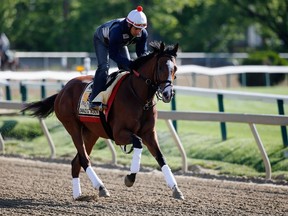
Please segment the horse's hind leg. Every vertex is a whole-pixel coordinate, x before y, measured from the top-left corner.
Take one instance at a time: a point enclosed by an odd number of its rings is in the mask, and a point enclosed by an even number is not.
[[[73,198],[76,199],[81,196],[81,191],[79,175],[82,166],[91,181],[94,188],[99,190],[99,196],[105,197],[110,196],[109,192],[108,192],[103,183],[92,168],[89,156],[96,141],[98,137],[94,135],[85,128],[82,128],[82,134],[81,131],[81,127],[77,128],[80,130],[76,130],[77,127],[74,127],[74,131],[71,127],[71,124],[69,124],[69,131],[66,126],[67,132],[69,132],[71,136],[75,146],[77,149],[77,154],[71,163],[72,167],[72,173],[73,181],[72,179],[73,189]]]
[[[94,188],[98,189],[99,191],[99,197],[109,197],[110,195],[110,194],[99,177],[97,175],[93,169],[91,165],[89,165],[85,171],[92,183]],[[94,145],[98,139],[99,137],[94,134],[89,130],[85,127],[86,128],[83,128],[82,132],[87,154],[90,155],[91,152]]]

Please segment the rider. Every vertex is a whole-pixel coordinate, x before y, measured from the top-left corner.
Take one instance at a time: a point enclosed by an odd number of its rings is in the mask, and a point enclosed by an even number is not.
[[[147,45],[148,33],[146,29],[147,25],[147,20],[146,15],[142,12],[143,8],[139,5],[136,9],[131,11],[126,18],[121,18],[112,20],[105,23],[99,26],[96,30],[93,41],[96,55],[98,63],[98,67],[95,74],[92,90],[89,100],[91,109],[102,110],[102,103],[98,102],[93,102],[93,100],[100,92],[105,90],[109,67],[109,57],[116,62],[119,69],[130,70],[130,66],[132,62],[127,46],[131,44],[136,44],[136,53],[138,57],[144,55],[147,51]]]
[[[10,46],[10,42],[5,33],[1,33],[0,40],[0,51],[1,55],[0,56],[1,56],[4,58],[0,61],[9,60],[10,57],[9,52]],[[2,55],[3,53],[3,57]]]

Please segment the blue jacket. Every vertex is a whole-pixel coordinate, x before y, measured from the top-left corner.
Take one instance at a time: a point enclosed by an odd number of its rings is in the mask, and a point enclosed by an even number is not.
[[[147,45],[148,33],[146,29],[143,29],[137,37],[133,37],[130,32],[130,29],[127,22],[125,18],[120,18],[122,19],[117,19],[109,21],[103,24],[97,28],[96,32],[99,39],[108,47],[109,51],[109,57],[113,60],[119,65],[122,65],[129,68],[131,63],[129,59],[124,56],[120,55],[119,52],[120,48],[127,46],[131,44],[135,44],[136,48],[136,53],[138,57],[144,55],[147,51]]]

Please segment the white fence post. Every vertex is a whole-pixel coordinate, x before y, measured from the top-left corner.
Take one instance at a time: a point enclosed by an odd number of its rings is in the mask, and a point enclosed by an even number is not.
[[[50,158],[52,158],[52,159],[56,157],[56,152],[54,144],[49,132],[45,123],[43,119],[41,118],[39,118],[39,121],[42,129],[48,141],[51,151]]]
[[[182,170],[183,172],[187,172],[188,170],[187,158],[186,153],[181,142],[179,137],[175,129],[174,128],[173,124],[171,120],[166,120],[166,123],[169,129],[172,134],[172,136],[181,154],[182,158]]]
[[[0,134],[0,152],[2,152],[2,154],[5,154],[5,147],[4,140],[1,133]]]
[[[113,144],[111,140],[109,139],[105,139],[105,141],[109,148],[111,152],[112,156],[112,164],[116,165],[117,163],[117,155]]]
[[[268,157],[266,152],[259,135],[255,125],[251,123],[249,123],[249,125],[253,134],[259,150],[260,150],[261,156],[264,162],[265,169],[266,173],[266,179],[271,179],[271,165]]]

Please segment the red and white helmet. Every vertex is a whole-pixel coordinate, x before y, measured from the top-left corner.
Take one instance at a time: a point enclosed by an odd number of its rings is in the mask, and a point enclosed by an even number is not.
[[[134,27],[138,28],[142,28],[142,29],[147,27],[147,20],[146,15],[142,12],[143,10],[142,6],[138,6],[137,9],[131,11],[128,15],[126,19],[128,23],[132,24]]]

